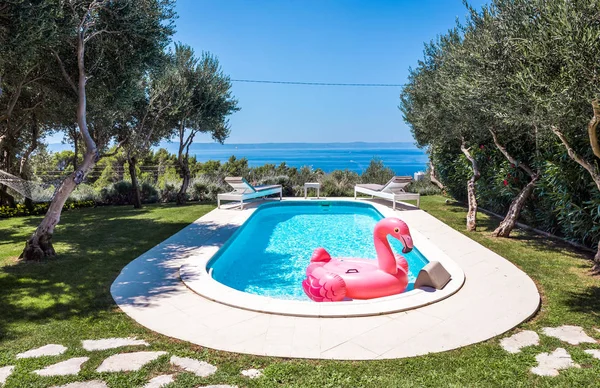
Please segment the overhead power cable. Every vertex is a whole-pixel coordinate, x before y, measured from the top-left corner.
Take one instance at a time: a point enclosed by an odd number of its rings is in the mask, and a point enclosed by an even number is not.
[[[335,83],[313,82],[286,81],[259,80],[237,79],[231,79],[232,82],[257,83],[274,84],[302,85],[317,86],[340,86],[363,87],[400,87],[405,86],[402,84],[392,84],[370,83]]]

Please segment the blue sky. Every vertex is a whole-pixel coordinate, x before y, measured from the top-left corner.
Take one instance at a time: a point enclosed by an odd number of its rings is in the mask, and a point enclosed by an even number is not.
[[[457,17],[463,19],[467,12],[461,0],[227,0],[177,0],[176,40],[190,45],[199,53],[209,51],[218,57],[225,72],[235,79],[346,83],[405,83],[410,65],[414,67],[422,56],[423,44],[452,27]],[[231,116],[231,135],[227,143],[367,141],[378,142],[413,140],[398,108],[400,88],[331,87],[233,83],[233,91],[242,110]],[[210,142],[210,136],[199,136],[195,142]],[[484,0],[473,0],[472,4],[478,8]]]
[[[218,56],[224,71],[234,79],[246,79],[346,83],[386,83],[401,84],[406,81],[409,67],[414,66],[422,56],[423,44],[452,27],[457,17],[464,18],[466,10],[461,0],[253,0],[177,0],[177,32],[174,39],[191,45],[197,52],[208,51]],[[414,141],[398,109],[400,88],[331,87],[233,83],[233,91],[242,109],[231,117],[231,134],[228,143],[278,142],[393,141]],[[204,136],[195,141],[210,141],[210,137]],[[483,0],[470,2],[479,8]]]

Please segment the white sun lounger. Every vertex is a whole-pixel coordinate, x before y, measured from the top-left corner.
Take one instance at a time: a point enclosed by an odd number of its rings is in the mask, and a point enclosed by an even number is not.
[[[395,210],[397,201],[408,200],[416,200],[418,208],[420,205],[420,194],[416,193],[409,193],[404,190],[412,181],[411,176],[395,176],[384,185],[374,184],[361,184],[355,185],[354,192],[354,199],[357,199],[357,194],[359,193],[363,194],[390,200],[393,202],[393,209]]]
[[[218,208],[220,208],[221,200],[236,201],[240,201],[240,209],[243,209],[245,199],[246,200],[264,197],[275,194],[279,194],[280,200],[282,199],[282,185],[273,185],[251,186],[243,177],[228,177],[224,180],[234,189],[232,192],[226,193],[218,194]]]

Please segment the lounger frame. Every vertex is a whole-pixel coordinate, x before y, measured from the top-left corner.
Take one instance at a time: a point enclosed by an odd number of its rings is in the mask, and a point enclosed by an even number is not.
[[[420,206],[420,194],[416,193],[400,192],[395,193],[391,192],[378,191],[365,188],[357,186],[355,186],[354,191],[354,199],[357,200],[357,194],[359,193],[372,196],[371,197],[376,197],[391,200],[393,204],[393,210],[397,209],[396,208],[396,202],[404,200],[416,200],[418,209]]]
[[[243,210],[244,206],[244,201],[247,200],[259,198],[263,198],[270,195],[279,194],[279,200],[282,200],[282,186],[280,185],[263,189],[259,186],[255,187],[251,185],[243,178],[226,178],[226,182],[232,180],[232,184],[242,186],[229,193],[222,193],[217,195],[218,205],[219,209],[222,200],[240,202],[240,210]]]

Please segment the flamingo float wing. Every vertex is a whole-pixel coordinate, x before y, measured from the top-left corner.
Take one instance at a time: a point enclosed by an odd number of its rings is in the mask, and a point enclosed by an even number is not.
[[[346,295],[346,285],[344,281],[340,276],[330,272],[328,272],[321,268],[316,268],[302,283],[303,290],[310,299],[317,302],[340,301],[344,299]]]

